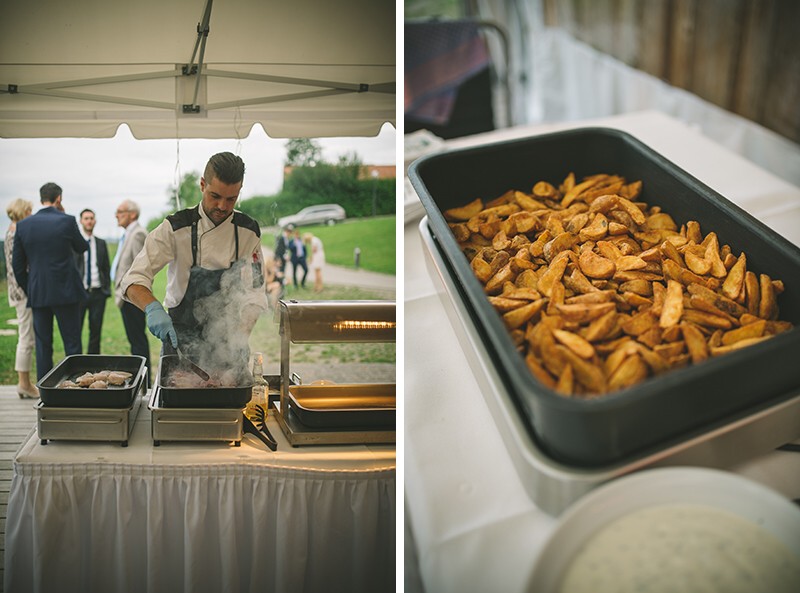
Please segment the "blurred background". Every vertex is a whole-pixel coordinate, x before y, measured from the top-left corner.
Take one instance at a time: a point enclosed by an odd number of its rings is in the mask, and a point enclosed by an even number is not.
[[[795,31],[800,18],[800,3],[783,0],[405,0],[405,133],[425,128],[438,138],[453,138],[509,126],[588,119],[645,110],[659,110],[701,130],[703,134],[793,184],[800,185],[800,40]]]

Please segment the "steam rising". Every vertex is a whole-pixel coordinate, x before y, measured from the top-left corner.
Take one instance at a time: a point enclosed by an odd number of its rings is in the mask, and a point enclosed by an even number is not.
[[[203,328],[202,338],[198,344],[193,344],[192,349],[200,366],[209,370],[213,369],[237,371],[243,373],[242,378],[251,379],[248,368],[249,356],[249,337],[260,315],[267,310],[267,301],[263,283],[254,288],[253,266],[237,263],[222,274],[220,290],[195,302],[193,312],[195,317]]]

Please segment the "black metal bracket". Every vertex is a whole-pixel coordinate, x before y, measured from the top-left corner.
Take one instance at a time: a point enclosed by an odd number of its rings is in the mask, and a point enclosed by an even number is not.
[[[18,92],[18,86],[15,84],[8,84],[7,87],[7,92],[11,94],[17,94]]]
[[[369,84],[364,83],[360,83],[358,92],[360,93],[363,92],[368,92],[369,90]]]
[[[182,106],[182,111],[184,114],[188,114],[199,113],[200,111],[200,105],[185,104],[183,105]]]
[[[198,68],[196,64],[192,64],[191,66],[187,65],[183,65],[181,70],[182,74],[182,75],[187,76],[196,75],[198,71]]]

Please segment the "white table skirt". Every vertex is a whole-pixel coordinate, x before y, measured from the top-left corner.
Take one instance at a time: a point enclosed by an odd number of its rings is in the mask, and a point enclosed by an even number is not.
[[[454,329],[434,283],[426,270],[417,214],[405,220],[404,251],[405,387],[404,485],[408,515],[417,545],[420,574],[426,591],[440,593],[524,592],[536,557],[555,528],[558,521],[540,510],[529,496],[513,464]],[[733,154],[674,119],[656,112],[643,112],[598,120],[508,129],[446,142],[446,147],[457,148],[583,126],[608,126],[626,130],[800,246],[800,190]],[[727,469],[763,483],[790,498],[800,498],[800,453],[774,451]],[[407,212],[420,212],[407,204]]]
[[[6,522],[5,591],[30,593],[54,591],[153,592],[357,591],[370,592],[395,588],[395,452],[392,446],[290,447],[273,420],[269,428],[280,444],[275,454],[248,435],[237,448],[224,443],[166,443],[154,448],[150,435],[149,412],[143,405],[126,449],[111,443],[56,441],[43,447],[34,431],[16,456]]]

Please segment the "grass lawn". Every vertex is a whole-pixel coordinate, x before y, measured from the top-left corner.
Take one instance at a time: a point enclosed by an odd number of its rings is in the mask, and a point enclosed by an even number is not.
[[[302,344],[292,346],[292,361],[311,362],[324,357],[327,362],[395,362],[395,344]],[[16,310],[8,305],[6,279],[0,279],[0,329],[5,330],[0,337],[0,385],[16,385],[17,377],[14,366],[17,339],[16,326],[8,321],[16,319]],[[112,355],[128,355],[130,351],[120,312],[112,298],[108,298],[106,306],[101,343],[101,353]],[[251,351],[260,351],[264,353],[266,366],[280,359],[280,340],[277,326],[270,312],[261,316],[250,338]],[[334,286],[326,286],[321,294],[308,290],[297,290],[288,286],[286,297],[299,300],[356,300],[393,299],[394,296],[353,288]],[[54,322],[54,364],[58,364],[64,357],[64,349],[57,326]],[[156,276],[154,283],[154,293],[162,302],[166,288],[166,268]],[[157,363],[160,355],[160,341],[147,331],[151,349],[151,362]],[[82,342],[84,349],[88,341],[88,321],[84,326]],[[116,246],[109,243],[110,259],[114,257]],[[32,378],[36,377],[34,356]]]
[[[312,226],[299,228],[301,234],[309,232],[319,237],[323,242],[327,263],[354,269],[354,251],[357,246],[361,250],[360,267],[366,270],[394,275],[396,271],[395,225],[396,216],[387,216],[347,220],[334,226]],[[271,249],[275,243],[274,233],[264,232],[262,236],[262,244]]]

